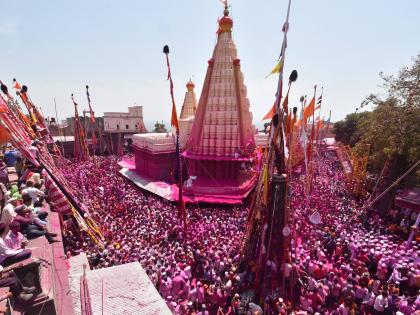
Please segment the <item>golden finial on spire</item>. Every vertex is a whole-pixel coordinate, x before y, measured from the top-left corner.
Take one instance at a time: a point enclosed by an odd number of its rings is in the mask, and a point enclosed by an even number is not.
[[[233,21],[229,16],[229,12],[228,8],[229,6],[227,0],[220,0],[224,5],[225,9],[224,10],[224,15],[219,21],[219,30],[218,32],[219,34],[225,32],[230,32],[232,31]]]
[[[226,0],[219,0],[223,3],[224,7],[224,16],[228,16],[229,14],[228,5],[228,1]]]

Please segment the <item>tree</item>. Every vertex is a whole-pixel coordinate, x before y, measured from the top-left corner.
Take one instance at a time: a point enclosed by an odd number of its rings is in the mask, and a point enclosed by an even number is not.
[[[335,123],[333,128],[333,132],[335,135],[335,139],[346,145],[354,146],[361,138],[364,127],[369,119],[369,116],[372,114],[369,112],[363,112],[361,113],[353,113],[346,116],[344,120]]]
[[[366,143],[370,143],[372,147],[370,159],[370,166],[375,170],[379,170],[385,161],[392,157],[397,157],[397,165],[403,169],[414,163],[420,159],[420,55],[418,55],[414,61],[411,67],[403,67],[397,76],[386,76],[381,73],[388,95],[386,99],[381,99],[372,95],[367,98],[364,103],[373,103],[375,106],[366,129],[364,131],[359,145]]]
[[[348,115],[345,120],[335,123],[334,130],[338,141],[355,146],[355,150],[361,149],[367,144],[371,145],[369,161],[369,170],[379,173],[388,158],[395,159],[395,166],[403,170],[420,159],[420,55],[418,55],[410,67],[403,67],[397,76],[381,74],[387,94],[386,98],[382,99],[375,95],[370,95],[362,102],[361,108],[369,104],[374,104],[374,111]]]
[[[166,133],[167,131],[167,130],[164,123],[163,122],[163,121],[160,123],[157,121],[154,126],[154,128],[153,132],[158,133]]]

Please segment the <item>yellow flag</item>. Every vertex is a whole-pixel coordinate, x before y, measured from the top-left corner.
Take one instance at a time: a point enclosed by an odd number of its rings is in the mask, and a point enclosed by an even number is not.
[[[263,189],[263,201],[262,201],[265,206],[268,206],[268,192],[269,188],[268,175],[268,165],[266,164],[263,171],[263,180],[264,184]]]
[[[271,73],[266,76],[266,78],[270,75],[272,74],[279,73],[282,71],[283,67],[283,59],[284,58],[280,59],[276,65],[271,72]]]

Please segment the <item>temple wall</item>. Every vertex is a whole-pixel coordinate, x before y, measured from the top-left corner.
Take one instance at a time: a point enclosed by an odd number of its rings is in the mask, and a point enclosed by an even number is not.
[[[139,175],[147,177],[156,181],[163,181],[172,182],[173,178],[172,174],[175,166],[176,160],[176,152],[169,153],[165,153],[153,154],[149,151],[140,148],[133,144],[135,159],[136,171]]]

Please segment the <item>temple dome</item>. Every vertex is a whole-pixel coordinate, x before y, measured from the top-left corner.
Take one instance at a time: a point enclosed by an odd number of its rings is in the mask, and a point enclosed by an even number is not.
[[[187,82],[186,86],[188,91],[192,91],[194,89],[195,85],[191,80],[190,78],[189,82]]]
[[[233,19],[229,16],[229,12],[227,8],[224,11],[224,15],[219,21],[219,32],[230,32],[232,31],[233,23]]]

